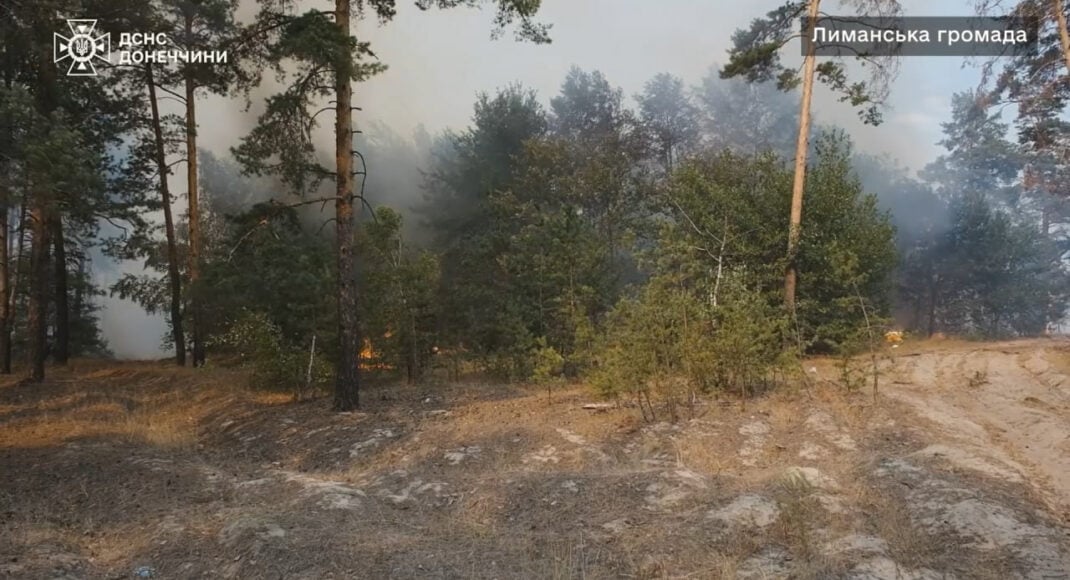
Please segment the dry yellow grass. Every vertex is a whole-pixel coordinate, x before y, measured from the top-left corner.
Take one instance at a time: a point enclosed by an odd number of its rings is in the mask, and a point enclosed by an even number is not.
[[[19,495],[14,520],[31,534],[1,536],[0,566],[14,554],[48,572],[50,546],[69,543],[71,554],[93,554],[90,578],[127,575],[132,565],[150,561],[167,577],[203,576],[263,577],[291,565],[290,574],[314,571],[318,577],[429,577],[432,573],[477,578],[734,578],[764,567],[795,578],[835,578],[871,556],[867,553],[840,554],[828,544],[851,535],[882,538],[890,545],[884,555],[905,567],[956,571],[961,539],[929,537],[912,522],[904,489],[874,489],[873,458],[909,454],[919,446],[903,430],[925,434],[923,423],[912,423],[888,396],[875,404],[868,390],[850,393],[837,383],[833,359],[803,362],[820,370],[812,387],[768,393],[748,400],[704,398],[694,421],[687,412],[677,425],[643,423],[634,407],[593,412],[580,407],[597,398],[583,386],[556,387],[550,403],[541,388],[492,384],[371,386],[362,392],[363,411],[349,414],[330,413],[327,399],[293,405],[289,395],[256,394],[242,389],[241,374],[220,369],[176,369],[166,364],[90,365],[53,373],[44,385],[0,385],[0,455],[7,455],[0,501]],[[772,515],[761,525],[714,516],[742,494],[759,497]],[[789,465],[821,470],[817,489],[782,480]],[[993,577],[1003,566],[995,555],[967,577]],[[229,525],[239,539],[214,542]],[[88,529],[106,530],[104,537],[82,535]],[[67,445],[81,439],[93,440],[90,445]],[[756,439],[752,454],[739,453]]]
[[[241,383],[239,375],[219,371],[208,375],[159,363],[138,363],[108,368],[98,361],[73,361],[67,369],[53,369],[43,385],[20,384],[11,378],[0,389],[23,389],[26,397],[40,396],[38,400],[22,405],[9,405],[0,410],[0,447],[43,447],[77,439],[111,437],[173,449],[189,448],[196,443],[198,421],[208,414],[230,406],[236,398],[246,398],[268,404],[274,402],[274,396],[249,393],[234,387]],[[77,381],[80,388],[74,392],[64,386]]]

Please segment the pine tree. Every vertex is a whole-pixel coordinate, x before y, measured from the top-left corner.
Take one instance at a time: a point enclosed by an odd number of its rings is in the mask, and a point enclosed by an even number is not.
[[[310,10],[296,16],[292,13],[293,2],[283,0],[264,3],[257,29],[275,41],[270,52],[273,60],[292,59],[300,64],[287,91],[269,98],[258,125],[234,152],[252,173],[274,172],[302,192],[309,192],[328,176],[334,179],[334,194],[319,201],[333,202],[335,215],[338,321],[334,408],[340,412],[357,409],[360,377],[358,364],[357,287],[354,278],[354,202],[366,203],[353,180],[368,170],[362,165],[359,171],[354,171],[352,85],[384,70],[384,65],[366,60],[375,57],[367,43],[355,41],[351,29],[353,16],[361,16],[367,7],[384,23],[396,16],[394,0],[335,0],[333,11]],[[316,100],[329,97],[334,103],[335,161],[333,171],[316,163],[311,137],[318,108]],[[531,20],[540,3],[526,0],[497,0],[497,31],[517,19],[520,23],[518,35],[539,42],[547,42],[546,27]],[[418,0],[420,9],[441,8],[480,4],[479,0]]]
[[[787,258],[784,281],[784,293],[786,309],[794,316],[797,279],[797,258],[802,225],[803,199],[810,132],[812,92],[815,80],[819,80],[842,94],[842,99],[856,106],[865,106],[860,114],[867,123],[880,122],[880,106],[890,78],[888,62],[869,55],[858,55],[864,65],[871,65],[874,75],[870,83],[849,83],[843,65],[835,61],[817,63],[816,42],[808,42],[801,80],[795,69],[783,66],[780,59],[780,52],[795,36],[792,29],[796,21],[805,14],[806,29],[801,33],[812,40],[819,16],[820,0],[789,1],[763,18],[754,20],[749,29],[739,30],[734,36],[729,63],[721,70],[723,79],[741,76],[752,82],[766,82],[775,78],[781,89],[791,89],[801,84],[802,90],[794,167],[794,181],[790,212]],[[865,0],[852,3],[861,15],[874,6],[882,8],[880,13],[891,17],[899,12],[898,2],[881,0]]]

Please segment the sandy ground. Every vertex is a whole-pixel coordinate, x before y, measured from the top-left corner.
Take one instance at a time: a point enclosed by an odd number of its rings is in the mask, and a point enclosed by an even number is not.
[[[841,388],[832,361],[811,361],[815,387],[747,400],[709,396],[677,422],[643,423],[636,409],[583,410],[593,395],[581,385],[558,389],[550,401],[542,389],[486,384],[383,386],[366,391],[364,412],[329,414],[326,400],[292,405],[283,397],[249,394],[236,371],[175,369],[153,364],[79,362],[42,385],[0,384],[0,577],[7,578],[780,578],[989,578],[1070,579],[1070,342],[1046,340],[991,344],[908,345],[883,365],[880,397]]]
[[[908,404],[939,427],[941,434],[961,447],[993,458],[991,474],[999,476],[998,470],[1008,468],[1030,482],[1065,520],[1070,521],[1070,378],[1066,360],[1058,358],[1061,350],[1052,348],[1048,340],[959,348],[952,352],[928,352],[898,358],[895,370],[895,383],[887,394]]]

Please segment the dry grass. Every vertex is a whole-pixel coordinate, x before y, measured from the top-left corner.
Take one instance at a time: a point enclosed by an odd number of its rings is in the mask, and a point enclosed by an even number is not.
[[[911,567],[923,567],[934,565],[937,557],[942,551],[942,539],[928,534],[912,521],[909,510],[904,509],[900,499],[893,494],[860,480],[860,482],[847,488],[847,492],[854,503],[866,517],[867,524],[872,526],[874,534],[887,542],[890,557],[899,562],[910,562]]]
[[[733,463],[732,457],[723,452],[726,441],[725,437],[715,434],[705,434],[700,436],[682,437],[675,439],[673,443],[676,459],[679,464],[698,473],[712,477],[720,475],[732,467]],[[645,452],[650,454],[650,450]]]
[[[97,368],[102,363],[95,361],[74,361],[68,369],[56,369],[42,386],[11,381],[0,387],[0,395],[25,401],[22,405],[4,405],[0,419],[4,427],[0,435],[0,447],[44,447],[78,439],[109,438],[179,450],[191,448],[197,441],[198,423],[207,415],[232,405],[237,398],[256,400],[264,404],[273,404],[273,396],[248,393],[234,386],[240,383],[232,373],[218,373],[208,376],[168,365],[149,363],[132,364],[122,368]],[[67,389],[66,385],[77,382],[78,390]],[[177,383],[193,383],[180,389],[174,388]]]
[[[253,394],[240,388],[242,376],[218,369],[192,371],[155,363],[90,366],[54,373],[44,386],[0,385],[0,456],[9,475],[0,479],[0,503],[19,495],[15,520],[26,533],[3,536],[15,548],[0,548],[0,577],[6,556],[61,542],[67,553],[94,554],[91,577],[127,576],[134,559],[158,565],[161,577],[220,577],[228,569],[240,577],[262,577],[276,571],[291,577],[496,577],[582,579],[611,578],[734,578],[768,560],[795,579],[841,577],[870,554],[830,552],[829,542],[852,535],[876,536],[889,544],[886,556],[907,567],[959,572],[953,559],[963,543],[960,538],[933,538],[912,522],[904,498],[873,486],[872,456],[900,456],[917,448],[895,439],[891,431],[916,428],[888,398],[874,403],[868,391],[849,393],[826,372],[836,361],[814,360],[822,381],[808,389],[769,393],[741,404],[704,400],[698,419],[673,424],[643,424],[636,409],[583,410],[580,405],[595,398],[584,386],[557,387],[549,404],[544,389],[474,383],[459,385],[375,386],[362,392],[363,411],[350,414],[328,413],[329,401],[292,404],[288,395]],[[779,512],[772,524],[725,523],[709,515],[746,493],[775,502]],[[276,523],[286,534],[280,538],[251,527],[232,545],[217,540],[223,527],[240,519]],[[782,479],[791,464],[817,468],[835,482],[817,489],[803,481]],[[319,484],[355,489],[352,507],[323,508],[326,491]],[[738,451],[757,421],[769,427],[749,466]],[[991,554],[971,577],[993,577],[992,570],[1007,570],[1000,554]],[[182,531],[169,535],[156,529],[164,518],[181,524]],[[449,455],[475,446],[483,451],[457,461]],[[549,447],[556,448],[557,461],[532,460]],[[358,446],[385,429],[392,432],[367,448]],[[800,457],[804,442],[825,452]],[[12,475],[19,469],[36,472],[29,478]],[[413,491],[433,483],[443,491]],[[86,536],[86,530],[107,530],[103,536]],[[806,421],[820,413],[821,425]],[[858,444],[843,446],[841,435]],[[193,561],[193,572],[178,567]]]

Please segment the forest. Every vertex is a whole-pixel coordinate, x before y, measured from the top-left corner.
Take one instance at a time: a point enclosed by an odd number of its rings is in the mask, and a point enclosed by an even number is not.
[[[938,158],[918,173],[856,150],[846,131],[809,113],[814,85],[837,92],[869,122],[879,123],[887,80],[850,62],[807,55],[800,70],[780,59],[799,19],[820,2],[790,2],[736,32],[729,55],[711,55],[705,78],[653,75],[638,94],[627,94],[602,72],[574,66],[549,96],[517,84],[488,88],[474,99],[469,126],[436,134],[399,135],[360,108],[360,84],[390,67],[359,34],[360,26],[387,25],[397,14],[394,0],[260,1],[252,18],[239,19],[237,0],[5,0],[0,6],[0,370],[38,381],[73,358],[111,356],[100,330],[99,296],[119,296],[167,319],[166,344],[177,366],[247,366],[254,386],[290,394],[332,393],[336,411],[357,409],[361,385],[371,381],[425,381],[434,374],[552,385],[581,380],[605,396],[636,400],[645,413],[715,391],[745,396],[799,379],[802,357],[816,354],[852,357],[880,346],[887,331],[986,339],[1043,335],[1064,321],[1070,292],[1067,104],[1070,55],[1061,3],[1021,0],[1011,9],[1043,16],[1040,48],[1029,56],[993,60],[983,85],[954,95]],[[226,62],[97,62],[97,76],[69,76],[53,51],[54,34],[68,31],[57,16],[98,19],[96,33],[155,32],[182,51],[226,50]],[[489,35],[539,44],[553,41],[553,24],[541,21],[538,1],[417,0],[423,11],[486,4],[496,14]],[[198,102],[210,94],[246,100],[258,121],[221,156],[198,147]],[[144,267],[105,287],[94,282],[93,264],[102,260],[136,261]],[[334,138],[330,149],[313,137],[322,128]]]

